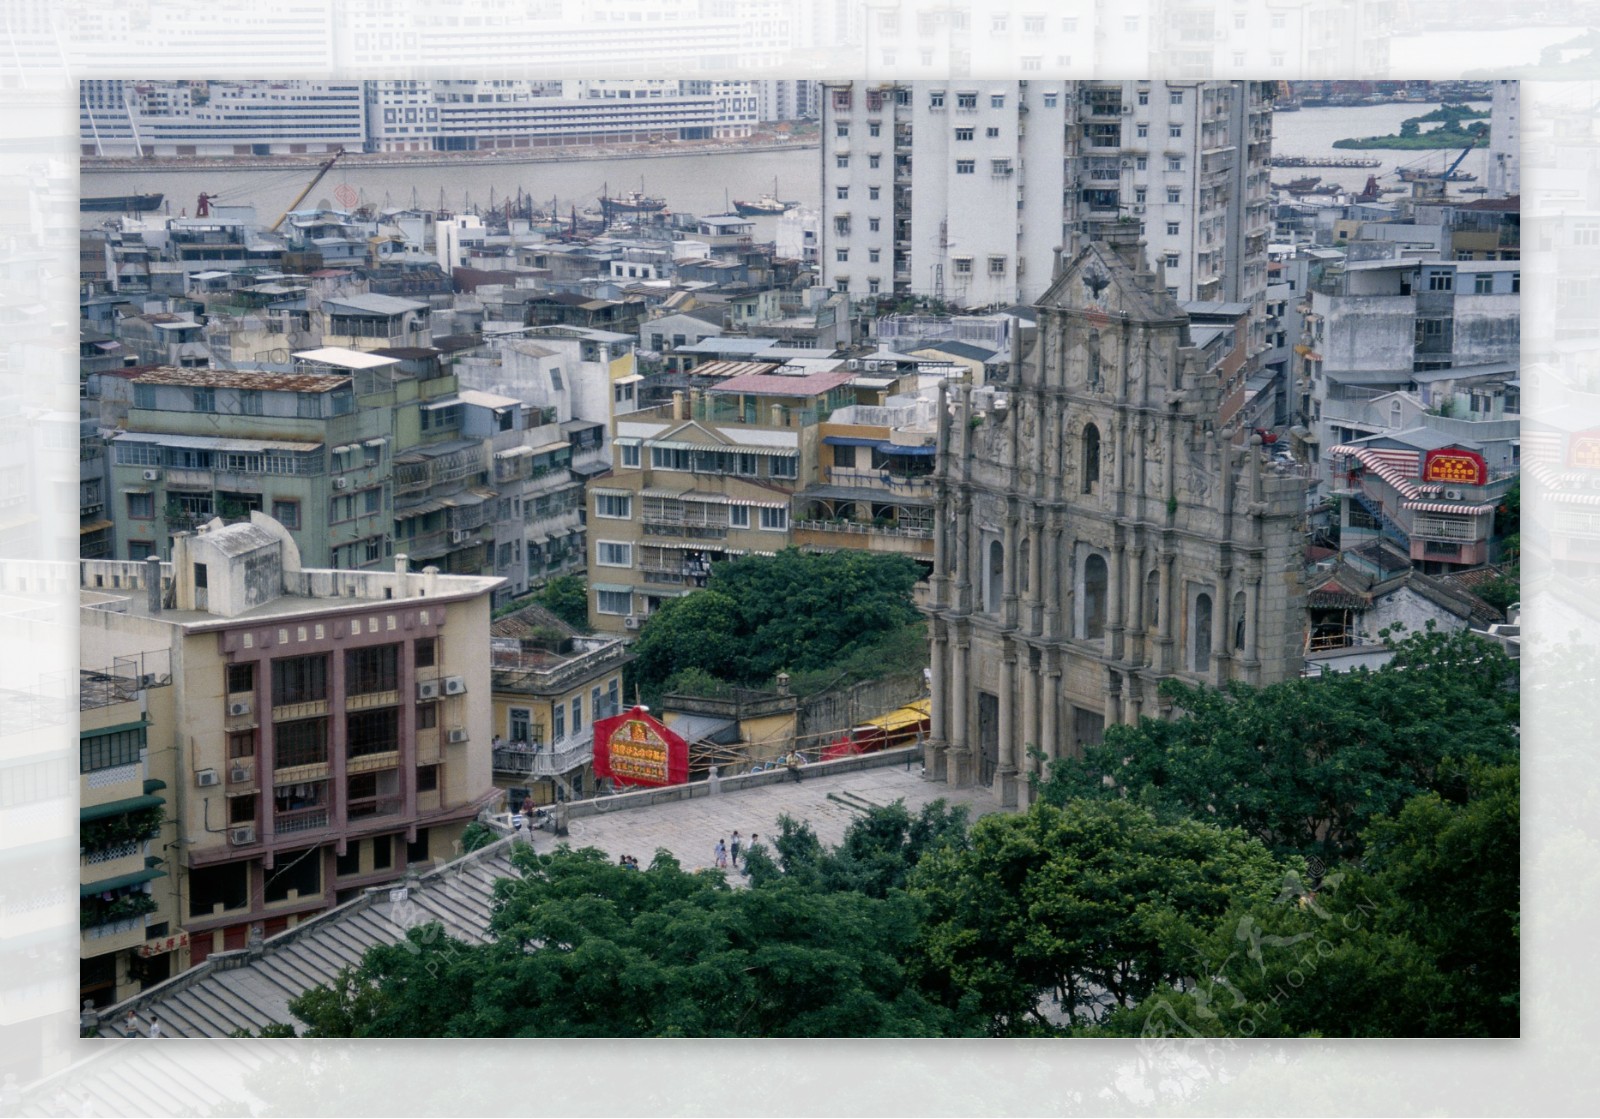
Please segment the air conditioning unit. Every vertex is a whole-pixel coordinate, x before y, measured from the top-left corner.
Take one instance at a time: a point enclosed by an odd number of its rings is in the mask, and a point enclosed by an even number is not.
[[[1143,204],[1135,204],[1133,207],[1134,214],[1139,215],[1146,213],[1146,206]]]
[[[234,845],[248,845],[255,842],[255,829],[253,825],[247,825],[230,829],[230,842]]]
[[[627,615],[624,620],[625,628],[632,630],[640,627],[642,619],[635,615]]]
[[[220,784],[217,770],[208,768],[197,771],[195,775],[196,785],[200,787],[211,787]]]
[[[159,470],[150,469],[143,471],[142,477],[146,481],[156,481],[160,479],[161,475]]]
[[[237,763],[230,768],[229,779],[231,783],[246,783],[252,779],[253,769],[250,765]]]
[[[461,744],[468,742],[468,732],[463,728],[453,728],[448,731],[448,742],[451,744]]]
[[[464,530],[451,530],[450,535],[450,540],[452,544],[459,544],[465,542],[469,534]]]
[[[467,690],[466,684],[464,678],[457,676],[444,679],[444,695],[454,695],[465,694]]]
[[[1445,489],[1442,496],[1447,500],[1457,501],[1463,499],[1463,494],[1461,490],[1457,489]]]
[[[419,681],[417,687],[419,700],[430,700],[438,698],[440,694],[440,683],[434,679],[429,681]]]
[[[857,359],[847,359],[847,369],[851,371],[858,371],[861,367],[861,362]]]
[[[251,714],[252,708],[251,702],[247,700],[245,701],[234,701],[229,703],[228,710],[229,716],[247,716]]]
[[[1131,115],[1133,112],[1133,106],[1129,105],[1123,105],[1121,110],[1124,115]]]
[[[349,478],[340,477],[333,480],[333,487],[337,490],[343,490],[349,487]]]

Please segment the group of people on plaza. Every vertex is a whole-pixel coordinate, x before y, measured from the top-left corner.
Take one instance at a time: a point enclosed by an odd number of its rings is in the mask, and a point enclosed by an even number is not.
[[[757,847],[759,840],[759,833],[752,833],[747,844],[737,829],[732,832],[731,843],[719,837],[713,851],[714,865],[719,869],[740,869],[744,874],[749,872],[740,865],[741,854],[747,861],[749,852]]]

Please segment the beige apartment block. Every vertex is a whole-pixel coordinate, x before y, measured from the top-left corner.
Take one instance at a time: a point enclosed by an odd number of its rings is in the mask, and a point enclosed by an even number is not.
[[[254,935],[270,936],[326,908],[407,874],[407,868],[454,856],[461,829],[491,800],[489,606],[498,578],[409,572],[401,555],[393,572],[303,569],[293,539],[281,524],[256,511],[248,523],[212,523],[174,537],[172,562],[83,561],[81,565],[81,663],[85,668],[165,662],[171,684],[144,688],[140,719],[97,713],[95,726],[139,726],[145,740],[137,764],[127,748],[115,760],[129,775],[93,794],[123,800],[160,795],[169,824],[161,830],[161,864],[128,872],[157,871],[155,897],[171,888],[171,909],[154,912],[168,935],[187,935],[167,966],[173,974],[219,951],[243,948]],[[84,772],[86,785],[111,768],[97,766]]]

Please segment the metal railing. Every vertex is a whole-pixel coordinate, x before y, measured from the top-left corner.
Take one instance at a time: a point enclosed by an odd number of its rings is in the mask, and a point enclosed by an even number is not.
[[[281,835],[317,830],[329,827],[329,813],[326,807],[276,813],[274,817],[274,830],[276,834]]]

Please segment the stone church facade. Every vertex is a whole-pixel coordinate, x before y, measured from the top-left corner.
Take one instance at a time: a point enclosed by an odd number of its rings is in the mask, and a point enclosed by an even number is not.
[[[1100,740],[1106,726],[1171,714],[1157,687],[1167,678],[1218,686],[1234,680],[1260,685],[1299,675],[1302,666],[1304,605],[1302,562],[1305,480],[1290,468],[1268,462],[1257,440],[1219,427],[1215,351],[1194,343],[1187,317],[1146,263],[1132,227],[1111,228],[1063,264],[1038,306],[1038,334],[1030,357],[1015,359],[1000,408],[990,390],[959,386],[940,408],[936,553],[925,609],[931,622],[932,725],[926,748],[926,776],[955,785],[998,784],[1005,804],[1026,804],[1033,746],[1052,759]]]

